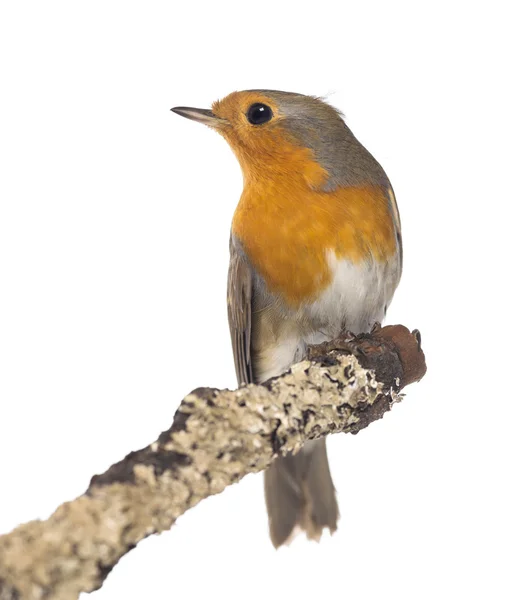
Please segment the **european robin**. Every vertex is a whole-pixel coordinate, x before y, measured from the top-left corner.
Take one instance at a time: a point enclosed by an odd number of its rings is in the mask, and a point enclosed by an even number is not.
[[[178,107],[171,110],[180,115],[212,127],[227,140],[238,159],[243,173],[244,188],[232,221],[227,302],[235,366],[239,384],[264,381],[283,372],[304,357],[307,345],[333,339],[343,331],[368,332],[376,321],[381,323],[400,279],[402,263],[400,219],[392,187],[382,167],[354,136],[340,112],[319,98],[281,91],[249,90],[231,94],[208,109]],[[265,493],[271,540],[276,547],[288,541],[296,528],[303,529],[309,538],[319,539],[325,526],[335,532],[339,515],[335,491],[328,464],[325,442],[324,438],[309,443],[297,454],[277,459],[265,473]]]

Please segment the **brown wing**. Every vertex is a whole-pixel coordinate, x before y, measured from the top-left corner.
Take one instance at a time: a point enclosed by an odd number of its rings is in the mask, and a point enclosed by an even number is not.
[[[390,184],[387,190],[393,221],[395,228],[399,253],[400,263],[400,273],[402,270],[403,254],[402,241],[401,226],[401,222],[398,207],[394,193],[394,192]]]
[[[251,315],[252,293],[252,273],[251,268],[243,252],[239,249],[236,240],[230,238],[230,263],[228,277],[228,288],[227,293],[228,315],[236,373],[239,384],[253,382],[253,372],[251,362]]]

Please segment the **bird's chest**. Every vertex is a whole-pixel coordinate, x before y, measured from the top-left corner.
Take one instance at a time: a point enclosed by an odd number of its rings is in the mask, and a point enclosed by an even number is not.
[[[310,206],[291,211],[287,206],[275,205],[266,206],[260,203],[255,206],[249,202],[238,207],[233,223],[233,232],[240,241],[251,263],[271,293],[280,297],[291,307],[297,307],[304,302],[315,299],[329,283],[331,275],[325,256],[325,247],[329,243],[321,222],[315,219]]]
[[[263,280],[270,293],[280,297],[291,309],[300,310],[307,305],[317,306],[319,312],[331,312],[328,307],[340,300],[340,293],[350,306],[380,283],[388,262],[396,253],[396,238],[386,199],[378,187],[345,188],[329,194],[319,193],[306,188],[298,190],[281,186],[268,190],[252,189],[243,195],[233,219],[233,232],[240,241],[250,261]]]

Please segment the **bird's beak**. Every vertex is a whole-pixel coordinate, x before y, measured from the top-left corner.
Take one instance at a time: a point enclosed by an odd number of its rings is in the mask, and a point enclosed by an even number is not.
[[[181,116],[204,124],[211,127],[217,128],[222,125],[227,123],[227,121],[217,116],[209,109],[204,109],[185,107],[175,107],[171,109],[171,111]]]

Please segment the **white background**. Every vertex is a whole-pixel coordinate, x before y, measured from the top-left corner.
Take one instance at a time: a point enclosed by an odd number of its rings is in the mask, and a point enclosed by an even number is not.
[[[180,398],[197,386],[235,386],[225,305],[229,227],[242,185],[238,164],[225,142],[214,132],[168,112],[175,104],[204,107],[233,90],[260,87],[323,95],[346,113],[348,125],[384,166],[394,186],[402,216],[405,258],[402,281],[387,318],[421,330],[430,371],[424,381],[409,388],[406,401],[358,436],[334,435],[328,445],[342,516],[338,532],[316,544],[300,539],[276,553],[267,538],[261,475],[251,476],[193,509],[168,533],[148,539],[121,561],[94,598],[109,599],[337,597],[342,599],[511,598],[510,436],[510,256],[511,152],[510,35],[505,2],[259,2],[243,3],[205,2],[2,2],[0,10],[0,532],[7,532],[23,521],[49,516],[59,503],[83,493],[91,477],[133,450],[146,445],[169,426]]]

